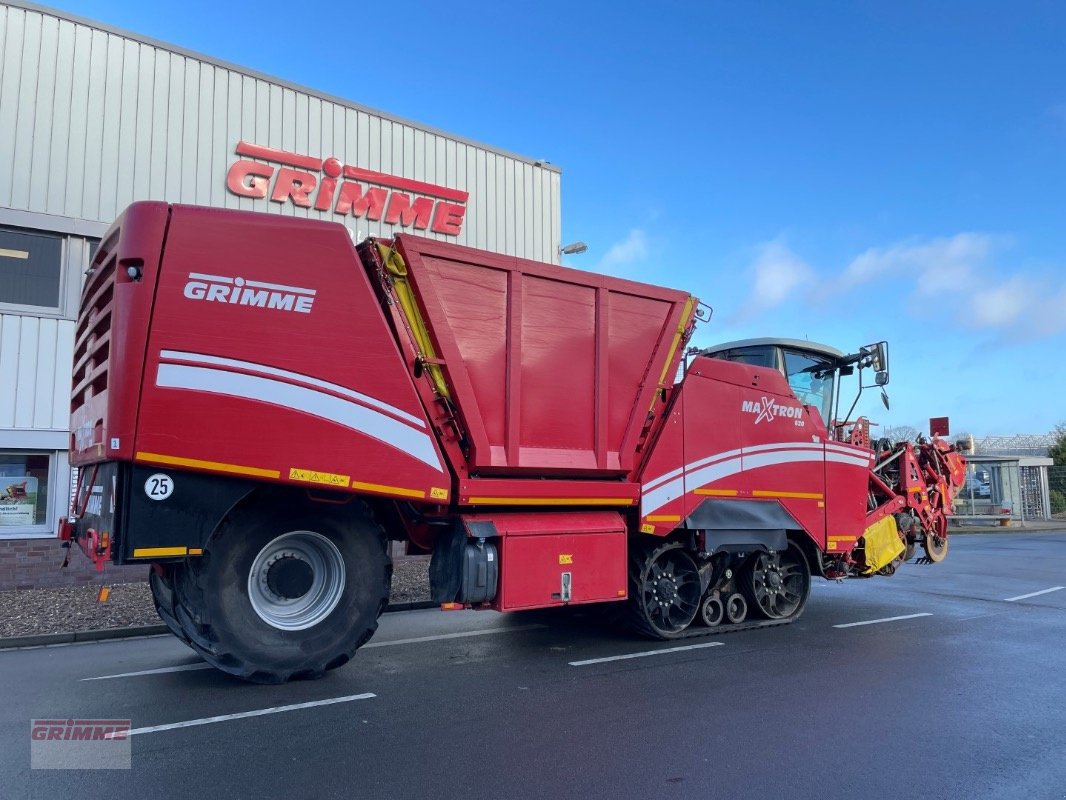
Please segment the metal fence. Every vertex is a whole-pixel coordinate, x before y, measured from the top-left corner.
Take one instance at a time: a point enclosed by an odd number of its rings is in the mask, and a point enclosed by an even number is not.
[[[1058,519],[1066,519],[1066,466],[1050,466],[1047,472],[1051,516]]]

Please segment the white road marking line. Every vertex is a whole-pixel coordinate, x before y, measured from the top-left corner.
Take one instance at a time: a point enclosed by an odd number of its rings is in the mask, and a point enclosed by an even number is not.
[[[1054,587],[1022,595],[1005,599],[1004,602],[1013,602],[1025,599],[1058,591],[1066,588],[1066,587],[1061,586]]]
[[[310,708],[367,699],[377,697],[372,693],[359,694],[301,703],[197,719],[174,723],[131,729],[125,735],[130,736],[210,724],[227,721],[261,716]],[[117,738],[109,734],[104,738]]]
[[[365,645],[361,649],[461,638],[506,633],[544,628],[549,627],[540,623],[508,628],[486,629],[385,641],[372,642]],[[145,670],[101,676],[82,678],[81,681],[90,681],[123,678],[188,671],[212,669],[212,665],[205,663],[193,664]]]
[[[507,633],[544,628],[549,627],[540,623],[506,628],[486,629],[410,638],[393,640],[373,642],[363,645],[362,649],[372,648],[451,639]]]
[[[101,676],[90,677],[79,679],[82,681],[91,681],[150,675],[177,672],[212,669],[212,665],[205,663],[193,664],[153,669]]]
[[[717,646],[721,646],[723,642],[707,642],[697,644],[633,653],[568,662],[570,666],[582,666],[658,655],[699,649]]]
[[[847,628],[896,621],[905,620],[923,617],[932,616],[932,614],[927,612],[897,616],[872,620],[834,625],[833,628]]]

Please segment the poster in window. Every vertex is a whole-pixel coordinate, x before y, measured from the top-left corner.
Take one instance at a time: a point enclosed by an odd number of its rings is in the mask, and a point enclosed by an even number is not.
[[[38,493],[38,478],[29,476],[16,477],[6,476],[0,476],[0,527],[11,526],[26,526],[35,524]]]

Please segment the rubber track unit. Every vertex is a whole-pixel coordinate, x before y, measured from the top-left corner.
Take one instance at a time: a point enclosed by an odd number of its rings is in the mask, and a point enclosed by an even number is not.
[[[730,623],[723,623],[714,627],[708,627],[698,623],[694,623],[671,639],[661,641],[675,641],[679,639],[698,638],[729,634],[764,628],[778,627],[792,623],[802,615],[803,608],[796,615],[787,618],[776,620],[753,620],[734,624]]]
[[[676,641],[681,639],[702,638],[786,625],[798,619],[802,614],[806,606],[806,600],[802,607],[792,616],[782,619],[749,620],[741,623],[723,623],[713,627],[708,627],[695,621],[682,631],[666,638],[650,634],[646,626],[641,623],[633,623],[632,612],[630,608],[620,609],[624,615],[619,620],[624,628],[638,635],[660,641]],[[630,580],[634,583],[634,568],[638,579],[641,571],[641,560],[637,558],[630,558]],[[657,554],[669,549],[671,545],[661,545],[650,549],[650,553]],[[627,599],[618,605],[627,605],[632,601]]]

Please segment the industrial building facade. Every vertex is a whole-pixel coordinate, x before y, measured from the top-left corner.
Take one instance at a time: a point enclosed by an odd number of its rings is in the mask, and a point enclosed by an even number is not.
[[[335,220],[348,226],[356,238],[406,232],[536,260],[558,263],[561,225],[559,171],[550,165],[505,153],[193,53],[40,6],[16,2],[0,4],[0,557],[6,544],[53,537],[57,517],[66,512],[71,481],[67,460],[70,377],[74,327],[84,272],[106,227],[130,202],[149,199]],[[20,548],[17,563],[0,558],[0,590],[20,582],[34,560],[24,554],[52,552],[42,543]]]

